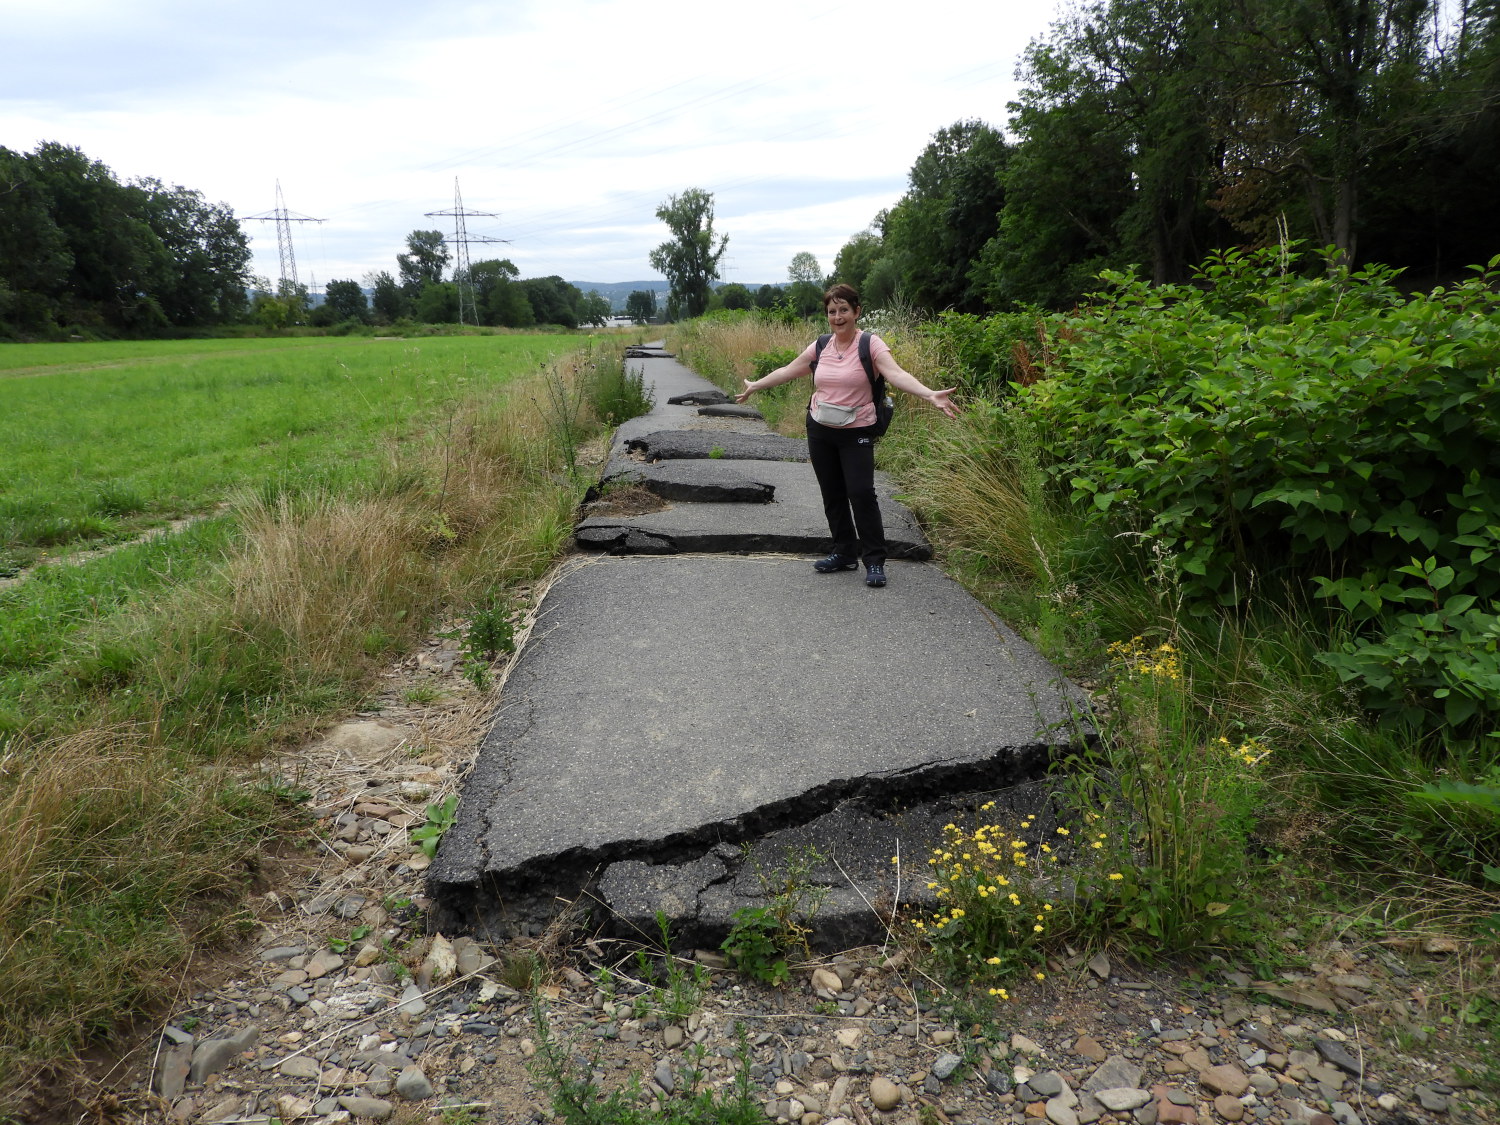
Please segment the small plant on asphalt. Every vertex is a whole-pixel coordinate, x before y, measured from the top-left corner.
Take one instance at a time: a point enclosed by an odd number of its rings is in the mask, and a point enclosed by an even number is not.
[[[419,844],[423,852],[430,858],[434,857],[442,836],[455,822],[459,795],[453,794],[440,803],[429,804],[426,809],[426,822],[412,831],[409,836],[412,842]]]
[[[790,953],[796,949],[807,955],[807,938],[811,931],[807,924],[816,915],[829,891],[829,887],[814,881],[814,872],[828,860],[815,846],[785,848],[781,865],[769,867],[763,864],[754,849],[748,845],[742,851],[751,866],[767,903],[766,909],[776,925],[775,939],[780,948]]]

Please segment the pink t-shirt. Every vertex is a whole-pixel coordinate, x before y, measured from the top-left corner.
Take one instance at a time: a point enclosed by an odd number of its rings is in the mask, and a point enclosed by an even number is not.
[[[857,336],[840,358],[832,338],[824,348],[814,373],[814,391],[810,405],[815,406],[819,403],[859,408],[849,428],[872,425],[876,421],[870,381],[860,360]],[[878,377],[881,356],[890,356],[890,349],[880,337],[871,334],[871,356]],[[808,346],[800,358],[811,363],[816,355],[816,343]]]

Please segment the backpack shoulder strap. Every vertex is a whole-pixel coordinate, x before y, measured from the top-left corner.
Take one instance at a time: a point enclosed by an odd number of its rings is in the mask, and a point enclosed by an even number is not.
[[[861,331],[858,343],[860,359],[872,387],[876,390],[884,380],[883,376],[878,376],[873,362],[872,351],[871,334],[867,331]]]
[[[832,337],[832,333],[826,333],[819,336],[815,343],[815,354],[811,363],[812,370],[815,371],[824,350]]]

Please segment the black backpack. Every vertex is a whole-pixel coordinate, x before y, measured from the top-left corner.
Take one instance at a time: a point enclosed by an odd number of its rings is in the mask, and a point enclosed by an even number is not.
[[[877,375],[873,362],[869,332],[861,330],[858,341],[859,358],[870,382],[875,409],[876,419],[870,430],[872,436],[879,437],[886,433],[894,413],[894,402],[888,392],[885,377]],[[831,332],[818,336],[812,367],[815,372],[823,351],[832,338]]]

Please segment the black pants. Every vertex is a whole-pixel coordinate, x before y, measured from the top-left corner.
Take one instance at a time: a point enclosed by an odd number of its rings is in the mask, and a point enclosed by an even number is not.
[[[885,564],[887,556],[886,539],[874,485],[874,440],[867,427],[849,428],[825,427],[808,416],[806,422],[809,457],[818,482],[835,553],[848,558],[860,558],[866,566]]]

